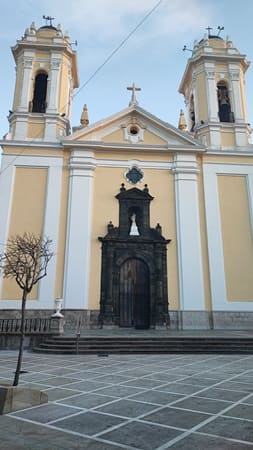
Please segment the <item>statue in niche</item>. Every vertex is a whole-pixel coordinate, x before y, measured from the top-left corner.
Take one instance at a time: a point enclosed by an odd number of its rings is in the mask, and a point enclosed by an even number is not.
[[[138,229],[136,222],[136,215],[137,214],[133,213],[130,219],[131,219],[131,226],[129,235],[132,236],[138,236],[140,235]]]

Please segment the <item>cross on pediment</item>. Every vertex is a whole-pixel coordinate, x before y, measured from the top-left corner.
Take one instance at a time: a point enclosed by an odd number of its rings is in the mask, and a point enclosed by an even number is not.
[[[138,105],[138,102],[136,98],[136,91],[140,91],[142,89],[138,87],[137,87],[134,82],[132,85],[133,86],[127,87],[127,91],[128,90],[132,91],[131,99],[129,103],[129,106]]]

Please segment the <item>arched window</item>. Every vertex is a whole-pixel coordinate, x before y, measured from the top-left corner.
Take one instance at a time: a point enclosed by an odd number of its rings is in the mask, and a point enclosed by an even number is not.
[[[47,85],[48,74],[41,72],[36,75],[35,80],[33,97],[32,104],[32,112],[34,112],[45,113],[46,109],[46,103]]]
[[[231,110],[231,105],[227,85],[225,81],[220,81],[217,85],[218,104],[219,106],[219,116],[220,122],[234,122],[234,119],[233,114]]]

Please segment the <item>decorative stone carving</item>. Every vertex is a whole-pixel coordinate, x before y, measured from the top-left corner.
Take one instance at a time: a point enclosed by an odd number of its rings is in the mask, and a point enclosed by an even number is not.
[[[129,170],[128,170],[126,174],[125,175],[126,179],[133,184],[136,184],[142,180],[144,175],[143,173],[138,167],[134,166]]]

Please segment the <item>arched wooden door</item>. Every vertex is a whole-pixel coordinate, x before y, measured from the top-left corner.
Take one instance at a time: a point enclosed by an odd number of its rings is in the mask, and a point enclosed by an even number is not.
[[[150,327],[150,279],[148,266],[143,261],[136,258],[132,258],[123,263],[120,269],[120,290],[119,294],[120,308],[120,326],[125,327],[132,327],[145,329]]]

